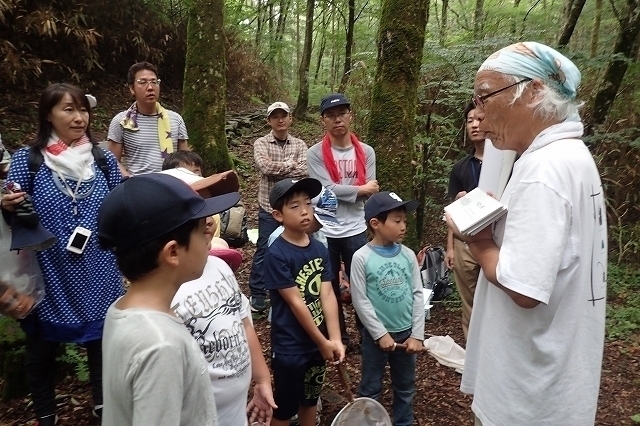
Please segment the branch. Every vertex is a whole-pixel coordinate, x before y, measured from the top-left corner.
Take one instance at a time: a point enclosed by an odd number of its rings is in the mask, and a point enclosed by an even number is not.
[[[617,21],[622,25],[623,22],[619,12],[616,8],[614,1],[615,0],[609,0],[610,5],[612,9],[614,15]]]
[[[360,10],[356,15],[354,19],[354,24],[360,17],[360,16],[364,10],[368,5],[369,1],[367,0],[363,6]]]

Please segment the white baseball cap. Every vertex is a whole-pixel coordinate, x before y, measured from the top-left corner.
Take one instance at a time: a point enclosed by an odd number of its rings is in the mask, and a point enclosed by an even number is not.
[[[290,109],[288,105],[286,103],[282,102],[276,102],[272,104],[267,108],[267,119],[271,114],[271,113],[277,109],[279,109],[283,110],[288,114],[290,113]]]

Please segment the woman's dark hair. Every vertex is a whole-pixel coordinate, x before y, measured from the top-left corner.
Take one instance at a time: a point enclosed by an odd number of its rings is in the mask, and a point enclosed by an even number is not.
[[[73,85],[65,83],[57,83],[49,86],[45,89],[40,98],[38,109],[38,132],[36,138],[32,141],[31,145],[38,149],[46,147],[53,130],[52,125],[48,118],[55,105],[57,105],[67,93],[71,96],[73,102],[77,108],[85,108],[89,114],[89,120],[87,126],[86,135],[93,144],[97,144],[90,132],[91,120],[91,109],[89,101],[82,90]]]
[[[179,245],[188,249],[191,235],[194,229],[198,227],[200,219],[195,219],[187,222],[175,229],[151,241],[127,250],[114,250],[118,266],[123,275],[130,281],[136,281],[152,271],[158,267],[158,256],[163,247],[170,241],[175,240]]]
[[[127,76],[127,83],[130,87],[134,84],[135,76],[139,71],[144,70],[148,70],[153,72],[156,74],[156,78],[158,78],[158,71],[157,67],[152,64],[148,62],[138,62],[133,64],[128,71]]]

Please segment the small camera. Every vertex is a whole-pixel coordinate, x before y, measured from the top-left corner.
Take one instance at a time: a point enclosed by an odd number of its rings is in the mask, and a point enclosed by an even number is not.
[[[74,253],[78,254],[82,254],[88,242],[92,232],[88,229],[78,226],[74,230],[67,244],[66,249]]]

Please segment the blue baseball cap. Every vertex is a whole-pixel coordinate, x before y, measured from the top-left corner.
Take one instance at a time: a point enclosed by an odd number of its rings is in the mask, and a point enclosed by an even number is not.
[[[382,191],[371,196],[364,205],[365,219],[367,223],[373,218],[384,212],[394,210],[404,206],[407,213],[415,211],[420,203],[416,200],[411,200],[405,201],[394,192],[386,191]]]
[[[320,106],[320,114],[322,115],[327,110],[334,107],[345,105],[350,107],[350,102],[343,93],[334,93],[324,97],[321,101]]]
[[[234,206],[240,200],[240,194],[235,192],[204,199],[186,183],[170,174],[152,173],[130,178],[114,188],[104,200],[98,212],[98,238],[102,246],[117,249],[131,249],[153,240],[172,231],[190,220],[204,218],[224,211]]]

